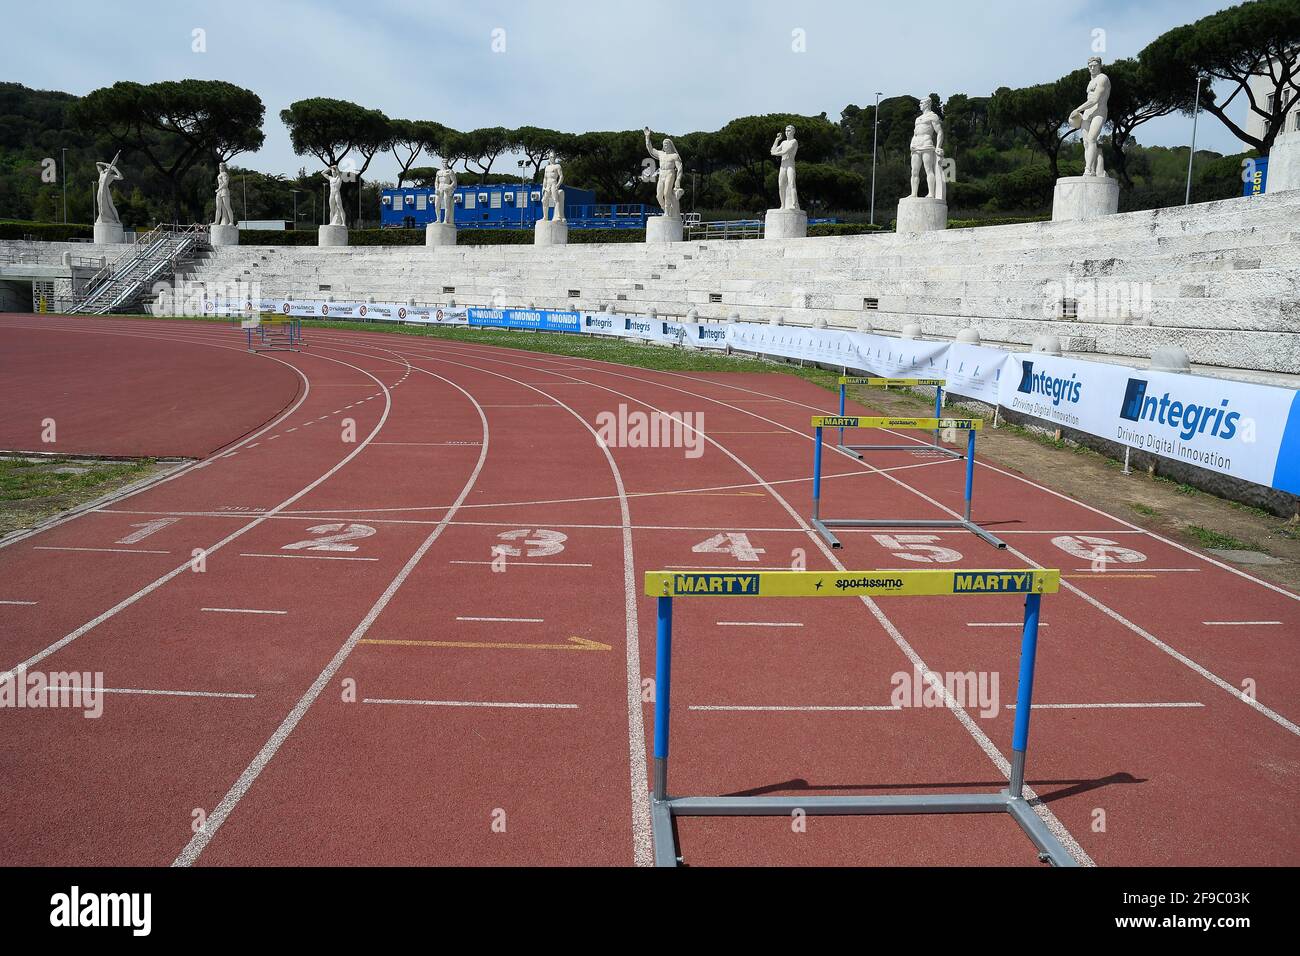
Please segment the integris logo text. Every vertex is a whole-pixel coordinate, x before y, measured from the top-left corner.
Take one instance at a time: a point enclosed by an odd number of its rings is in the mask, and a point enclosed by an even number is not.
[[[1121,418],[1134,422],[1147,421],[1178,429],[1180,438],[1186,440],[1205,433],[1224,440],[1231,440],[1237,433],[1237,426],[1242,416],[1238,411],[1228,411],[1229,399],[1223,399],[1218,407],[1172,400],[1168,391],[1158,397],[1147,395],[1148,382],[1141,379],[1129,378],[1120,414]]]
[[[1059,406],[1062,401],[1074,404],[1080,401],[1082,385],[1073,373],[1069,379],[1052,376],[1046,372],[1034,373],[1034,362],[1022,360],[1022,377],[1017,389],[1021,393],[1028,395],[1042,395],[1051,399],[1053,406]]]
[[[56,893],[51,898],[50,925],[56,927],[130,927],[134,936],[148,936],[151,931],[151,893],[99,893],[83,892],[74,884],[68,893]]]

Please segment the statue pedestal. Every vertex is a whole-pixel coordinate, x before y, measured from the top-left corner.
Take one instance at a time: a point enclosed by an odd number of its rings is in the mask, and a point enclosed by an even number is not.
[[[899,200],[896,219],[896,233],[918,233],[945,230],[947,226],[947,217],[948,209],[946,201],[929,197],[905,197]]]
[[[455,246],[457,241],[457,230],[455,226],[442,222],[430,222],[425,229],[425,247]]]
[[[124,242],[124,229],[120,223],[100,223],[96,222],[93,228],[93,235],[95,244],[119,244]]]
[[[209,242],[213,247],[224,246],[239,246],[239,228],[235,225],[220,225],[212,224],[210,228]]]
[[[679,217],[672,217],[661,215],[648,218],[646,222],[646,243],[651,244],[675,242],[683,241],[683,220]]]
[[[318,231],[318,246],[323,247],[340,247],[348,245],[348,234],[346,226],[340,225],[320,225]]]
[[[1119,185],[1117,181],[1107,176],[1060,177],[1056,182],[1054,192],[1052,221],[1084,220],[1117,213],[1119,197]]]
[[[779,239],[804,238],[807,234],[807,215],[805,211],[796,209],[771,209],[766,211],[763,235],[764,239]]]
[[[534,234],[534,244],[539,246],[552,245],[567,245],[568,228],[567,221],[548,220],[540,220],[535,223]]]
[[[1277,136],[1270,151],[1265,186],[1266,193],[1271,193],[1300,188],[1300,131],[1287,131]]]

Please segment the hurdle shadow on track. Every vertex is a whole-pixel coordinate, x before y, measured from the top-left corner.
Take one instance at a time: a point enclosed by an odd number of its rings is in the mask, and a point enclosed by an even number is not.
[[[961,788],[986,788],[1005,787],[1006,780],[890,784],[866,783],[813,785],[803,778],[794,779],[725,794],[729,797],[741,797],[760,796],[787,792],[808,793],[848,791],[915,790]],[[1116,772],[1103,777],[1088,779],[1053,779],[1025,780],[1026,784],[1033,786],[1038,795],[1038,802],[1048,803],[1106,787],[1117,785],[1140,785],[1148,782],[1148,778],[1140,778],[1126,772]],[[1061,786],[1057,789],[1045,795],[1040,788],[1046,786]]]

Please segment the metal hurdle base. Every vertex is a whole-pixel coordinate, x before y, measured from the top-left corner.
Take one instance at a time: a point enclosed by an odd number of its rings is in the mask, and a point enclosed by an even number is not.
[[[652,799],[652,828],[655,865],[665,867],[682,865],[672,819],[677,816],[788,816],[797,809],[809,815],[891,815],[981,813],[1009,813],[1038,850],[1040,861],[1061,867],[1074,867],[1079,865],[1023,796],[1012,796],[1008,789],[996,794],[953,794],[865,796],[751,797],[684,797]]]
[[[956,529],[969,531],[999,550],[1005,550],[1007,546],[1005,542],[969,519],[935,520],[893,520],[841,519],[821,519],[815,516],[810,522],[833,549],[842,549],[842,542],[830,529],[834,527],[853,528],[879,528],[883,529],[922,528]]]

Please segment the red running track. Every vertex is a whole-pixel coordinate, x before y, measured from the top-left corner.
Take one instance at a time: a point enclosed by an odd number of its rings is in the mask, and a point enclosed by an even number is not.
[[[265,363],[245,350],[208,348],[195,344],[108,336],[70,336],[48,323],[24,329],[8,321],[0,321],[0,377],[6,409],[0,421],[0,449],[85,455],[201,458],[243,437],[268,418],[268,410],[283,411],[297,396],[304,382],[290,365]],[[45,441],[51,419],[54,426],[54,442]]]
[[[654,601],[641,595],[642,572],[667,567],[787,567],[801,551],[809,568],[1060,566],[1064,590],[1045,599],[1027,777],[1045,817],[1081,861],[1105,865],[1296,864],[1300,705],[1293,641],[1300,628],[1297,596],[991,465],[977,467],[975,517],[1011,543],[1000,553],[962,531],[922,540],[852,531],[834,554],[807,528],[812,414],[833,404],[824,391],[783,375],[687,375],[391,334],[309,331],[307,351],[249,358],[296,367],[308,384],[285,412],[268,400],[262,428],[164,482],[0,549],[0,602],[0,632],[0,667],[103,672],[108,692],[98,720],[71,709],[0,710],[0,770],[12,784],[0,797],[0,861],[15,864],[621,864],[650,862],[646,752],[652,712],[642,682],[653,675]],[[1018,645],[1018,601],[1011,598],[678,602],[670,788],[674,793],[987,791],[1005,786]],[[1035,864],[1032,847],[1008,817],[812,817],[802,833],[784,819],[685,819],[679,829],[686,861],[698,864]],[[962,464],[902,451],[859,462],[829,454],[823,513],[941,518],[960,506]],[[14,317],[0,321],[5,333],[150,344],[181,365],[203,352],[242,347],[234,329],[183,322]],[[698,458],[677,449],[604,447],[594,428],[622,403],[631,411],[703,412],[706,442]],[[999,676],[985,706],[893,707],[894,680],[915,667]],[[1116,557],[1100,572],[1075,554],[1099,545]]]

